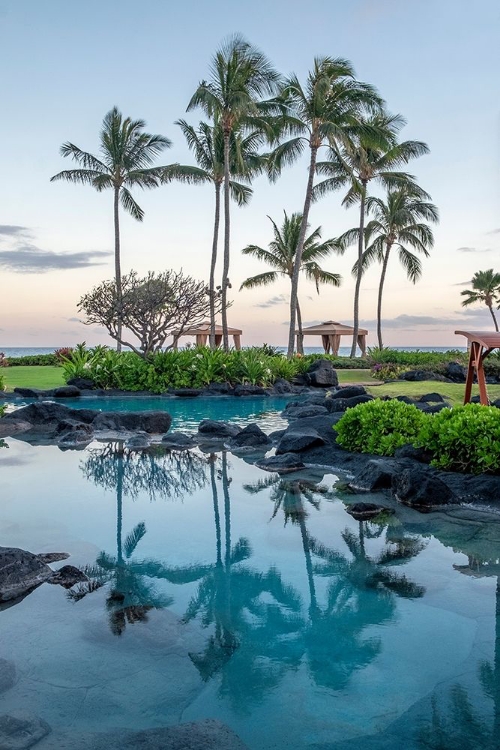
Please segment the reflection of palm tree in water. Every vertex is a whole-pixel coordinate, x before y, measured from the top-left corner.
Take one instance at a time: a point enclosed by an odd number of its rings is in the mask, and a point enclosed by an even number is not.
[[[273,567],[263,574],[242,564],[252,553],[249,541],[241,537],[232,547],[231,540],[231,507],[227,457],[223,452],[221,466],[217,478],[213,458],[210,467],[216,538],[216,564],[200,582],[196,595],[192,598],[185,616],[187,622],[199,616],[203,627],[212,627],[212,632],[202,653],[190,655],[204,681],[221,674],[220,694],[228,695],[236,706],[243,709],[253,700],[260,699],[265,691],[273,687],[295,658],[293,643],[287,640],[288,635],[298,632],[303,622],[299,616],[300,598],[292,588],[284,585],[278,572]],[[221,481],[224,513],[222,523],[219,508],[217,480]],[[224,549],[222,541],[222,524],[224,529]]]
[[[136,560],[132,558],[147,529],[144,522],[139,522],[123,541],[123,495],[137,496],[141,490],[147,489],[152,500],[164,497],[177,496],[184,491],[202,486],[206,480],[206,461],[195,453],[188,457],[184,453],[171,454],[162,449],[139,453],[125,450],[122,442],[108,444],[102,449],[92,451],[82,467],[85,476],[100,486],[116,491],[117,520],[116,533],[116,557],[101,551],[95,564],[84,569],[89,580],[69,593],[70,598],[78,600],[106,583],[112,583],[106,602],[111,629],[117,636],[122,633],[127,623],[146,622],[149,610],[168,607],[174,601],[171,597],[158,593],[149,579],[163,579],[175,584],[189,583],[207,572],[207,566],[190,566],[183,568],[173,568],[153,559]],[[174,463],[176,471],[170,470]]]
[[[439,709],[437,699],[433,699],[431,724],[428,730],[421,732],[418,739],[421,746],[433,750],[498,750],[500,746],[500,559],[494,558],[482,561],[469,554],[468,565],[453,565],[458,572],[474,577],[496,577],[495,606],[495,629],[493,662],[484,662],[480,665],[479,677],[484,693],[493,702],[493,720],[491,724],[486,717],[480,714],[477,708],[471,701],[465,688],[459,684],[454,685],[449,692],[449,705]]]
[[[352,556],[351,561],[341,553],[327,547],[309,534],[306,523],[309,509],[319,510],[321,498],[332,496],[326,487],[304,480],[285,480],[272,476],[246,487],[247,491],[254,493],[270,488],[274,509],[272,518],[276,517],[279,510],[283,511],[286,525],[289,521],[300,528],[310,598],[309,619],[303,631],[303,646],[309,667],[316,684],[335,689],[343,688],[354,671],[368,664],[381,650],[380,640],[373,638],[364,641],[361,636],[366,627],[389,621],[394,618],[395,608],[392,593],[404,596],[422,596],[423,589],[386,569],[391,565],[397,564],[417,554],[424,547],[417,539],[388,529],[386,535],[387,549],[374,558],[366,553],[365,537],[381,536],[384,526],[378,527],[364,522],[359,524],[358,538],[347,529],[342,536]],[[326,595],[326,602],[322,607],[318,602],[315,579],[318,575],[329,579]]]

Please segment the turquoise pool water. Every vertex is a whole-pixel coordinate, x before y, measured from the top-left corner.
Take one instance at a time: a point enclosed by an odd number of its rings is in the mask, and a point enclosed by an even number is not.
[[[61,400],[58,402],[72,408],[99,409],[103,411],[129,411],[162,410],[168,411],[172,416],[172,430],[180,430],[195,431],[203,419],[230,421],[243,426],[256,420],[264,431],[268,432],[288,426],[288,422],[279,417],[287,402],[287,397],[206,397],[184,398],[144,397],[129,397],[111,397],[95,398],[87,397]],[[24,405],[30,402],[29,398],[18,403]]]
[[[359,498],[336,489],[337,476],[315,472],[278,479],[229,454],[169,453],[158,447],[144,454],[124,452],[120,444],[93,443],[86,451],[61,451],[55,447],[34,447],[10,438],[0,450],[0,544],[41,552],[64,551],[72,554],[67,563],[90,566],[91,585],[76,586],[71,593],[46,583],[18,603],[0,609],[0,657],[16,663],[17,683],[0,696],[2,715],[20,709],[37,714],[52,726],[52,739],[66,731],[77,741],[89,733],[119,728],[145,728],[215,717],[229,725],[254,750],[287,749],[334,750],[430,748],[455,750],[498,747],[500,720],[500,521],[490,516],[467,521],[465,509],[423,516],[402,507],[378,523],[356,522],[344,509]],[[39,748],[50,748],[50,736]]]

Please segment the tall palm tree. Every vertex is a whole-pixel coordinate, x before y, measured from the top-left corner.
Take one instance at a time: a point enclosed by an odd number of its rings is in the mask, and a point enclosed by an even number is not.
[[[159,185],[165,166],[153,166],[155,159],[163,151],[171,146],[171,140],[161,135],[154,135],[144,132],[146,125],[145,120],[133,120],[129,117],[125,118],[115,106],[105,116],[101,127],[99,157],[84,151],[70,142],[63,143],[60,152],[63,157],[70,157],[78,164],[80,168],[60,172],[52,177],[51,181],[63,180],[79,184],[90,185],[99,192],[112,188],[114,196],[114,241],[116,296],[118,327],[117,351],[121,351],[121,307],[122,303],[119,210],[119,205],[139,222],[143,220],[144,212],[134,199],[129,188],[151,189]]]
[[[362,131],[369,129],[361,123],[361,115],[369,111],[376,111],[381,107],[382,101],[372,86],[357,81],[351,64],[348,60],[327,57],[315,59],[313,70],[309,73],[305,88],[293,74],[284,84],[280,99],[283,103],[284,127],[294,137],[278,146],[269,157],[269,172],[272,179],[277,178],[284,166],[292,163],[309,147],[309,161],[308,178],[302,214],[302,223],[296,250],[290,304],[290,323],[288,347],[288,356],[292,357],[294,349],[295,326],[299,276],[313,190],[318,152],[323,145],[338,149]]]
[[[330,149],[328,161],[318,163],[317,172],[327,178],[314,186],[314,199],[348,184],[349,188],[342,205],[349,207],[359,201],[360,207],[358,243],[358,260],[355,286],[353,324],[353,338],[350,356],[355,358],[359,326],[359,304],[361,280],[363,268],[361,261],[364,248],[364,228],[368,182],[375,182],[388,189],[410,187],[418,194],[418,189],[413,176],[397,169],[411,160],[429,152],[428,145],[420,141],[410,141],[398,142],[397,137],[400,130],[406,124],[402,115],[391,115],[387,113],[378,113],[367,119],[368,130],[353,141],[347,141],[340,150]]]
[[[271,266],[275,270],[265,272],[249,278],[242,283],[240,289],[249,289],[274,283],[281,276],[287,276],[292,282],[293,278],[295,255],[302,224],[302,215],[294,212],[290,217],[284,211],[284,220],[281,228],[268,216],[273,226],[274,239],[269,245],[267,250],[256,245],[249,245],[242,250],[243,254],[250,255]],[[320,283],[332,285],[338,287],[341,282],[341,276],[322,269],[318,261],[328,256],[332,251],[341,252],[333,239],[320,242],[321,236],[321,227],[317,227],[304,241],[300,270],[304,272],[307,278],[315,282],[318,295]],[[299,333],[298,350],[301,354],[303,348],[302,321],[299,301],[296,307]]]
[[[377,308],[377,325],[378,347],[383,348],[381,320],[382,316],[382,301],[388,263],[392,249],[397,249],[400,262],[406,272],[408,279],[415,284],[421,276],[422,270],[421,261],[413,250],[427,257],[434,243],[433,231],[427,222],[436,223],[439,218],[438,207],[424,199],[431,197],[419,188],[417,198],[414,192],[405,188],[398,188],[388,192],[385,200],[377,197],[367,197],[366,202],[367,213],[375,217],[367,223],[364,233],[366,248],[362,256],[361,263],[356,262],[353,268],[353,274],[358,278],[361,265],[361,274],[375,260],[381,263],[382,267],[379,285]],[[338,241],[341,247],[359,241],[360,229],[356,228],[345,233]]]
[[[221,297],[222,304],[223,345],[225,350],[229,350],[229,341],[227,325],[227,292],[229,284],[230,244],[230,214],[231,136],[234,132],[255,131],[264,133],[266,129],[265,119],[259,105],[263,96],[275,93],[279,80],[279,75],[264,55],[238,34],[229,38],[215,54],[211,62],[209,80],[200,82],[188,105],[188,111],[199,106],[222,128],[224,152],[224,250]]]
[[[189,147],[194,153],[198,166],[194,167],[176,165],[168,169],[167,180],[176,179],[197,184],[212,183],[215,190],[215,212],[209,282],[210,306],[210,348],[215,349],[215,272],[217,257],[220,215],[220,201],[221,187],[224,181],[224,136],[220,124],[211,125],[202,121],[196,129],[181,118],[177,123],[181,129]],[[252,195],[252,190],[247,183],[263,168],[263,160],[256,150],[261,137],[258,133],[252,132],[245,136],[240,133],[233,131],[230,138],[230,174],[239,178],[243,183],[230,179],[229,185],[231,196],[238,206],[247,205]]]
[[[499,305],[500,301],[500,273],[495,273],[492,268],[485,271],[479,271],[475,273],[472,279],[472,289],[462,290],[461,295],[465,297],[461,304],[465,307],[478,302],[482,302],[489,308],[497,333],[499,329],[497,321],[492,305]]]

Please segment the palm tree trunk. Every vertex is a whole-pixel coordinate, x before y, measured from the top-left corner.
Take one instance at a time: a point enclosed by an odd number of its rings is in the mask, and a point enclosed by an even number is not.
[[[367,184],[367,180],[362,180],[362,190],[360,208],[359,237],[358,240],[358,266],[356,280],[354,299],[353,341],[350,356],[352,358],[356,357],[356,352],[359,326],[359,303],[360,289],[362,274],[362,259],[364,247],[364,232],[365,210],[366,190]]]
[[[297,301],[296,309],[297,313],[297,325],[299,333],[298,332],[297,348],[297,352],[303,356],[303,338],[302,319],[300,307],[298,300]]]
[[[377,327],[378,345],[380,349],[383,349],[382,332],[381,328],[382,306],[382,299],[385,280],[391,244],[388,244],[386,252],[383,261],[378,293],[377,314]]]
[[[214,229],[212,251],[209,284],[210,306],[210,334],[209,343],[212,350],[216,348],[215,345],[215,270],[217,258],[218,240],[220,217],[220,190],[221,186],[220,182],[215,182],[215,210]]]
[[[221,530],[217,488],[215,478],[215,466],[216,454],[210,454],[210,477],[214,511],[214,516],[216,535],[216,563],[217,567],[222,567],[222,549]]]
[[[230,256],[230,177],[229,170],[230,132],[224,129],[224,252],[223,263],[222,286],[222,317],[223,339],[223,347],[225,351],[229,351],[229,343],[227,317],[227,297],[228,279]]]
[[[303,248],[307,229],[308,217],[312,200],[312,194],[317,156],[318,146],[311,146],[311,154],[308,180],[302,217],[302,221],[294,261],[294,265],[290,303],[290,323],[287,355],[290,359],[294,354],[296,313],[298,298],[298,284],[301,265]]]
[[[116,456],[117,466],[117,482],[116,486],[117,508],[117,536],[116,540],[117,546],[117,561],[120,566],[123,562],[122,531],[123,503],[123,476],[124,472],[123,459],[123,453],[121,452]]]
[[[312,561],[309,538],[303,515],[299,515],[299,523],[303,549],[306,565],[306,570],[308,582],[310,601],[310,607],[309,612],[311,617],[314,617],[318,610],[317,598],[316,595]]]
[[[224,564],[225,584],[224,607],[224,625],[225,629],[230,630],[231,611],[231,530],[229,484],[227,472],[227,455],[225,451],[222,454],[222,480],[224,503],[225,535],[225,555]]]
[[[499,330],[495,314],[491,305],[488,305],[495,327],[495,329],[498,333]]]
[[[114,187],[114,223],[115,245],[115,278],[117,301],[117,313],[118,317],[117,330],[117,352],[121,352],[122,324],[122,296],[121,273],[120,244],[119,213],[119,187]]]

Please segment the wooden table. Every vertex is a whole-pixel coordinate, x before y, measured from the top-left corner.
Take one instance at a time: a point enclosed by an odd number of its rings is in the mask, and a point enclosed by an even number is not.
[[[485,358],[496,348],[500,348],[500,333],[487,331],[455,331],[456,334],[465,336],[468,340],[470,351],[464,398],[464,404],[470,403],[471,399],[472,387],[474,376],[476,374],[480,395],[480,403],[487,406],[489,402],[487,391],[483,363]]]

